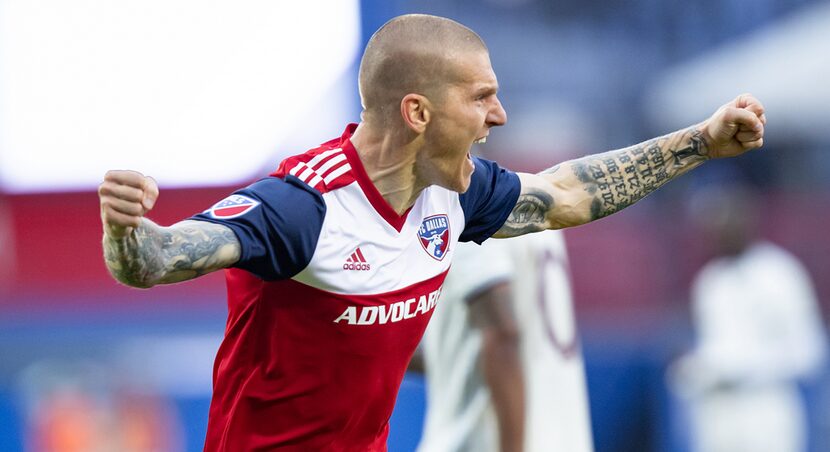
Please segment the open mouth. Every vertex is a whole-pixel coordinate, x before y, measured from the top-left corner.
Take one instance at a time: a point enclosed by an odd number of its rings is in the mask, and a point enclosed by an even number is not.
[[[479,138],[475,140],[474,141],[475,144],[482,144],[486,143],[487,137],[485,136],[480,138]]]

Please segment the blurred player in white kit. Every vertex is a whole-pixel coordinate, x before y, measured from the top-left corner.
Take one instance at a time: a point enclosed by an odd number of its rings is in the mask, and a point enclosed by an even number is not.
[[[691,296],[693,324],[697,337],[696,347],[674,365],[670,374],[674,388],[688,404],[691,424],[691,442],[693,452],[801,452],[807,450],[807,429],[806,408],[798,387],[799,380],[811,377],[819,370],[826,352],[826,339],[816,298],[810,278],[804,267],[791,253],[756,236],[757,209],[751,191],[733,188],[705,190],[693,202],[692,214],[703,230],[707,245],[714,247],[717,255],[700,270],[693,283]]]
[[[510,240],[490,240],[482,245],[464,244],[457,247],[453,266],[447,277],[438,305],[421,344],[427,383],[427,414],[419,452],[559,451],[592,452],[593,448],[584,368],[573,311],[565,245],[562,232],[551,230]]]

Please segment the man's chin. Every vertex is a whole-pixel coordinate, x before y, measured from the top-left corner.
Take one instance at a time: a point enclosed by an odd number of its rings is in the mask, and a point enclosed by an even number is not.
[[[456,179],[446,180],[442,183],[439,183],[439,185],[449,190],[460,193],[465,193],[469,188],[471,184],[472,176],[475,170],[475,166],[471,160],[467,160],[466,164],[470,164],[469,169],[463,169]]]
[[[472,173],[464,179],[461,183],[458,188],[453,191],[456,191],[462,194],[466,192],[469,188],[471,184],[471,179]]]
[[[464,193],[468,190],[471,183],[472,176],[475,171],[475,165],[473,161],[470,153],[467,154],[467,159],[465,163],[469,165],[469,173],[464,176],[462,182],[462,186],[460,190],[456,190],[460,193]]]
[[[462,194],[466,192],[469,188],[471,184],[471,177],[468,177],[462,180],[450,181],[451,182],[436,184],[448,190],[456,192]]]

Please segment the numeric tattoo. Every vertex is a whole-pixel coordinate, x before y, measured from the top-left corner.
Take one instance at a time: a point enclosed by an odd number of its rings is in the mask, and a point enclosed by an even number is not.
[[[574,161],[572,167],[574,174],[583,185],[584,190],[593,196],[590,209],[591,221],[607,216],[624,208],[641,199],[670,180],[697,166],[708,158],[706,144],[700,131],[695,129],[689,129],[685,131],[660,137],[628,148],[585,157]]]

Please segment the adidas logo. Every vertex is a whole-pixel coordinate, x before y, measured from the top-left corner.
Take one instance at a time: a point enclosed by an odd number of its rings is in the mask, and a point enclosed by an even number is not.
[[[370,270],[370,264],[368,264],[359,247],[355,249],[355,250],[343,265],[343,270],[352,270],[365,271]]]

